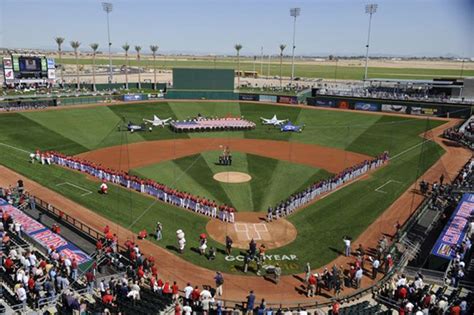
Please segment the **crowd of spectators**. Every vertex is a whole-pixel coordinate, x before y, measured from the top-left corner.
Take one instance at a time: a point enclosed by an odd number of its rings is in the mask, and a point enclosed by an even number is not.
[[[459,296],[459,292],[455,290],[450,294],[445,294],[447,289],[440,287],[434,292],[431,285],[425,284],[423,275],[419,274],[412,280],[408,279],[403,273],[392,278],[390,282],[386,284],[378,293],[382,297],[388,299],[397,305],[399,314],[421,314],[419,315],[430,314],[438,315],[447,314],[454,314],[463,315],[472,314],[474,307],[473,303],[474,295],[471,293],[465,296]]]
[[[3,103],[0,103],[0,112],[11,112],[15,111],[32,110],[37,110],[44,109],[51,106],[55,106],[52,100],[50,101],[11,101]]]
[[[28,305],[33,308],[37,307],[40,301],[54,301],[58,295],[63,293],[74,297],[71,300],[77,301],[78,308],[80,304],[78,298],[74,296],[69,289],[73,288],[77,289],[81,287],[76,282],[79,276],[78,267],[78,263],[75,258],[71,259],[68,257],[57,252],[54,246],[51,246],[46,254],[32,248],[22,237],[22,228],[20,224],[14,221],[9,213],[0,211],[1,220],[0,223],[0,236],[2,240],[2,247],[0,253],[0,269],[1,277],[8,288],[3,294],[8,294],[7,300],[15,305],[20,304],[23,308]],[[17,193],[12,189],[2,189],[0,197],[9,201],[10,203],[15,204],[22,198],[27,199],[24,196],[14,197]]]
[[[283,217],[287,216],[292,213],[297,209],[307,204],[323,194],[333,191],[346,183],[363,175],[370,171],[380,167],[389,160],[388,152],[384,152],[372,160],[368,160],[353,166],[345,169],[331,178],[321,180],[313,184],[304,190],[290,195],[287,199],[280,202],[275,207],[269,207],[267,211],[267,221],[271,221]]]
[[[378,99],[399,100],[409,100],[429,102],[460,103],[472,103],[472,101],[464,100],[456,100],[452,98],[444,93],[439,93],[435,94],[431,93],[429,89],[425,88],[395,87],[378,87],[346,86],[344,87],[323,88],[318,90],[318,95],[331,95],[340,96],[361,97]]]
[[[469,148],[473,149],[474,147],[474,121],[469,121],[465,127],[464,130],[460,130],[460,128],[449,128],[443,131],[443,137],[450,140],[457,142]]]
[[[150,179],[143,179],[123,171],[119,171],[104,167],[95,163],[91,162],[75,157],[68,156],[57,152],[49,151],[51,152],[36,152],[33,158],[44,164],[55,164],[85,173],[97,178],[105,182],[110,182],[155,197],[164,202],[208,216],[222,220],[226,222],[234,222],[234,214],[237,210],[233,207],[225,204],[219,205],[214,201],[169,187]]]

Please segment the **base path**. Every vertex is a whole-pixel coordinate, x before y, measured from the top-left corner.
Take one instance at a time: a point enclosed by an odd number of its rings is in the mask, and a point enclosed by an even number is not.
[[[283,276],[279,284],[275,285],[261,278],[240,275],[224,274],[225,281],[223,299],[238,301],[244,300],[249,290],[254,290],[258,300],[265,298],[267,303],[286,304],[318,302],[327,302],[330,296],[323,290],[324,295],[311,299],[305,297],[300,291],[302,283],[298,277],[290,276]],[[5,187],[16,183],[19,178],[23,179],[27,190],[42,199],[49,202],[66,213],[98,230],[102,230],[105,225],[109,224],[122,242],[128,237],[134,237],[133,233],[90,210],[4,167],[0,166],[0,185]],[[188,280],[194,284],[212,284],[215,272],[192,264],[173,253],[146,240],[139,240],[140,247],[144,253],[153,255],[156,259],[161,277],[167,280],[176,280],[182,289]],[[397,220],[402,224],[407,220],[422,201],[424,197],[417,193],[417,184],[415,183],[363,232],[353,243],[356,245],[360,243],[367,247],[376,247],[378,241],[383,234],[392,234],[396,231],[394,226]],[[458,172],[471,157],[470,150],[445,144],[439,136],[445,128],[453,127],[460,122],[457,120],[453,120],[433,130],[428,137],[435,141],[447,151],[436,164],[420,177],[431,182],[439,179],[440,174],[444,174],[446,180],[452,180]],[[342,265],[346,268],[354,261],[353,257],[340,256],[326,266]],[[367,287],[375,282],[364,275],[361,287]],[[346,295],[352,293],[354,289],[345,289],[341,295]]]
[[[236,223],[228,223],[215,219],[209,221],[206,226],[207,233],[215,240],[225,245],[225,238],[228,234],[232,238],[234,247],[242,249],[248,249],[250,240],[254,239],[259,244],[264,244],[267,249],[282,247],[292,242],[297,237],[297,230],[290,222],[283,218],[272,222],[266,222],[264,213],[246,212],[240,212],[235,214],[235,219]]]
[[[220,138],[195,138],[193,139],[178,139],[142,142],[121,146],[116,146],[104,148],[79,154],[78,157],[117,170],[127,171],[131,169],[200,153],[206,151],[217,150],[221,151],[220,145],[227,145],[231,151],[237,151],[311,166],[326,170],[332,173],[338,173],[344,169],[371,158],[366,155],[323,146],[283,141],[252,139]]]

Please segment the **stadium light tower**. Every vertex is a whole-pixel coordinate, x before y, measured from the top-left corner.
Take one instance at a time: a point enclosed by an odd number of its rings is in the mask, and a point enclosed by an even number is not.
[[[300,15],[301,9],[299,8],[291,8],[290,11],[290,16],[294,17],[293,32],[293,36],[292,55],[292,62],[291,77],[290,86],[292,86],[294,78],[294,61],[295,45],[296,25],[296,18]]]
[[[113,4],[108,2],[102,2],[102,5],[103,9],[107,14],[107,24],[108,44],[109,64],[109,84],[111,84],[113,80],[112,62],[111,59],[111,45],[112,45],[110,37],[109,17],[109,13],[112,12],[113,8]]]
[[[369,47],[371,31],[371,25],[372,15],[376,13],[378,5],[376,4],[367,4],[365,7],[365,12],[370,15],[369,16],[368,36],[367,40],[366,49],[365,68],[364,79],[364,83],[367,79],[368,73],[368,65]]]

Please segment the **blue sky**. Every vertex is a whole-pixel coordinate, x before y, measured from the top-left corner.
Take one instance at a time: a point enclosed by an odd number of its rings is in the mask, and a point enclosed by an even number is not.
[[[342,55],[363,54],[367,35],[368,17],[363,8],[369,1],[348,0],[150,0],[110,0],[115,5],[110,17],[113,48],[117,51],[125,41],[132,45],[140,45],[147,51],[150,44],[158,44],[162,52],[234,54],[233,45],[240,42],[243,46],[242,54],[249,55],[260,54],[260,46],[264,47],[264,53],[277,53],[279,44],[287,44],[287,53],[290,53],[292,33],[292,19],[289,15],[289,7],[301,7],[301,15],[297,21],[296,54],[301,55],[329,54]],[[466,57],[474,57],[474,0],[377,0],[378,10],[373,19],[371,54],[410,55],[442,55],[453,54]],[[67,42],[78,39],[82,44],[82,50],[87,50],[90,43],[95,42],[100,44],[100,50],[105,50],[107,45],[106,18],[99,0],[0,0],[0,47],[15,48],[55,48],[53,38],[57,36],[65,37]],[[68,43],[64,49],[71,49]]]

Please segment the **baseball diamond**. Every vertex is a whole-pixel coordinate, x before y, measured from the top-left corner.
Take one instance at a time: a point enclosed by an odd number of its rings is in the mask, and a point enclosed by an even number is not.
[[[383,0],[376,3],[341,2],[334,6],[326,0],[299,1],[300,8],[285,0],[270,3],[237,1],[107,1],[31,1],[19,0],[2,2],[0,102],[0,314],[128,314],[223,315],[474,314],[474,64],[467,38],[473,7],[468,1],[411,2],[408,14],[400,2]]]

